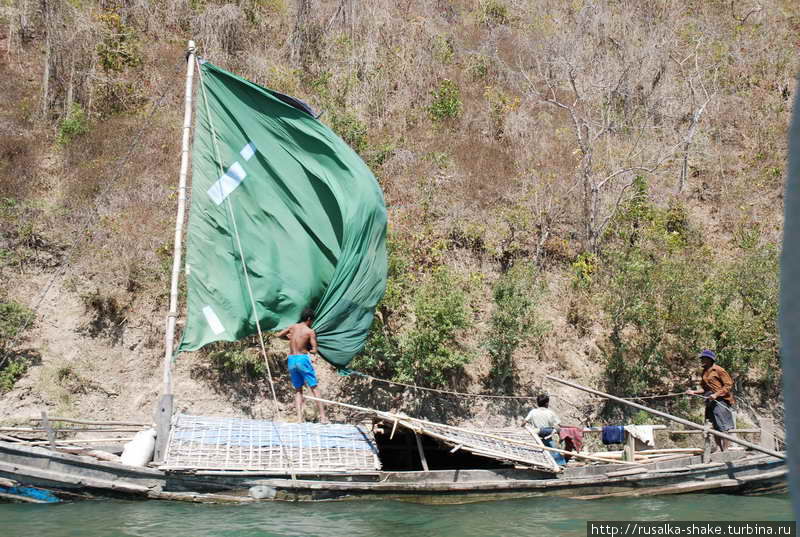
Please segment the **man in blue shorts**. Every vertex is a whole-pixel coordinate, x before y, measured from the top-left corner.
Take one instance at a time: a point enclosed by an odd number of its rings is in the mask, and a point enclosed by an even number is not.
[[[304,385],[308,386],[313,396],[319,398],[317,388],[318,382],[312,362],[316,360],[317,348],[316,334],[311,328],[314,318],[314,311],[308,308],[303,312],[299,323],[293,324],[279,333],[278,337],[289,340],[290,348],[290,353],[288,357],[288,367],[295,393],[295,404],[298,422],[304,422],[303,407],[304,403],[303,390]],[[319,412],[320,423],[328,423],[323,404],[319,401],[316,401]]]

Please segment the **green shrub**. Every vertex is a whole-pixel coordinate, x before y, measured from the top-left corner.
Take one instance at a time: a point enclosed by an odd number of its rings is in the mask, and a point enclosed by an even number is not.
[[[396,373],[396,368],[402,354],[398,337],[398,331],[405,315],[405,308],[410,292],[409,270],[411,262],[404,256],[405,246],[393,232],[387,234],[387,253],[388,261],[386,290],[377,310],[364,350],[351,362],[351,368],[380,378],[392,378]]]
[[[467,61],[467,65],[466,70],[472,80],[477,81],[485,79],[487,76],[489,71],[490,61],[486,56],[476,54],[470,56]]]
[[[489,25],[500,25],[507,24],[510,20],[508,7],[503,3],[498,0],[482,0],[479,5],[479,16],[481,23]]]
[[[455,55],[455,52],[452,41],[452,37],[436,36],[433,43],[433,55],[436,60],[443,64],[447,64],[452,63]]]
[[[9,357],[5,363],[0,369],[0,393],[4,393],[11,390],[15,384],[27,371],[30,365],[30,363],[28,359],[22,356],[16,357]]]
[[[688,371],[697,367],[696,353],[703,347],[715,348],[722,365],[736,378],[758,381],[775,390],[780,380],[777,330],[778,276],[778,251],[774,244],[761,244],[761,233],[751,233],[738,239],[739,249],[731,249],[728,259],[714,259],[681,204],[659,209],[649,201],[643,182],[636,196],[622,207],[606,234],[599,267],[595,276],[600,303],[610,323],[610,337],[602,349],[607,361],[606,374],[610,390],[618,394],[635,395],[673,388],[672,383],[686,384]]]
[[[408,260],[390,248],[389,281],[386,294],[378,308],[380,313],[375,318],[365,349],[351,364],[354,369],[382,378],[391,378],[396,381],[431,387],[445,387],[472,357],[457,339],[470,324],[466,303],[465,282],[444,267],[439,267],[423,277],[422,285],[410,280]]]
[[[124,24],[120,15],[111,11],[100,14],[99,19],[104,26],[102,40],[95,48],[101,65],[105,71],[121,72],[127,67],[136,67],[142,64],[142,57],[139,49],[138,38],[133,28]]]
[[[233,342],[216,342],[206,346],[203,352],[212,365],[223,378],[257,379],[262,378],[266,375],[266,365],[262,357],[257,350],[259,347],[256,336],[239,341]]]
[[[331,114],[331,128],[349,145],[359,154],[363,154],[368,147],[367,134],[367,126],[357,118],[354,114],[347,112],[338,113],[338,111]]]
[[[73,103],[68,113],[65,118],[61,120],[58,130],[57,143],[64,145],[68,143],[74,138],[88,132],[88,121],[85,113],[81,106],[77,103]]]
[[[28,358],[15,352],[15,348],[19,338],[26,329],[30,327],[35,317],[34,312],[24,306],[12,301],[7,302],[0,302],[0,393],[10,390],[18,379],[23,376],[30,364]]]
[[[416,293],[413,307],[414,319],[413,328],[406,333],[401,344],[402,354],[397,365],[396,380],[403,382],[411,382],[431,387],[445,387],[471,358],[457,339],[461,332],[469,327],[470,323],[466,304],[466,295],[461,288],[463,283],[445,267],[435,269],[429,281],[423,284]]]
[[[433,121],[440,121],[457,118],[461,114],[462,105],[460,91],[459,87],[452,80],[444,79],[437,89],[432,92],[433,100],[428,109],[429,115]]]
[[[548,328],[544,322],[537,318],[535,311],[541,288],[536,286],[533,278],[534,268],[520,263],[501,276],[494,286],[493,293],[495,307],[490,320],[490,328],[484,344],[492,360],[491,376],[495,385],[513,392],[513,381],[516,369],[513,358],[514,352],[521,346],[532,340],[541,340]]]
[[[576,288],[588,288],[592,285],[593,279],[593,274],[598,270],[598,259],[594,254],[588,253],[581,253],[573,264],[572,262],[573,276],[573,286]]]

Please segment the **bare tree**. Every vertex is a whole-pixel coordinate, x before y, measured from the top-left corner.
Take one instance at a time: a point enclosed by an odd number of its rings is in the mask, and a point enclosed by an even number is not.
[[[688,180],[689,156],[691,146],[701,118],[707,107],[715,95],[717,69],[715,65],[706,70],[701,66],[698,51],[702,43],[698,41],[693,54],[681,59],[672,55],[671,60],[676,64],[684,79],[689,91],[691,108],[687,115],[689,125],[682,146],[682,166],[677,188],[677,193],[682,193]],[[711,77],[711,91],[709,91],[708,83],[704,80],[708,72]],[[687,73],[685,68],[688,63],[693,66]]]
[[[573,150],[572,177],[567,192],[579,192],[579,233],[584,250],[598,252],[602,235],[637,176],[654,174],[682,144],[665,124],[669,102],[660,92],[666,69],[669,35],[666,31],[637,34],[634,40],[625,25],[614,26],[615,21],[588,7],[575,16],[572,26],[548,41],[531,40],[528,57],[519,57],[519,73],[523,89],[531,102],[544,104],[562,111],[570,126]],[[539,133],[548,137],[554,133]]]

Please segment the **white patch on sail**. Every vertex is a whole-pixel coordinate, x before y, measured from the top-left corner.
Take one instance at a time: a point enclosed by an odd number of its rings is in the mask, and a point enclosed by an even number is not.
[[[219,206],[239,185],[243,181],[247,174],[238,162],[234,162],[230,167],[225,175],[224,175],[208,189],[208,196]]]
[[[191,271],[190,266],[188,263],[185,266],[185,275],[188,276],[189,276]]]
[[[255,153],[256,149],[255,145],[251,141],[240,151],[240,155],[247,161],[249,161]]]
[[[216,336],[226,331],[222,324],[220,320],[214,311],[211,306],[207,305],[203,307],[202,311],[210,327]]]

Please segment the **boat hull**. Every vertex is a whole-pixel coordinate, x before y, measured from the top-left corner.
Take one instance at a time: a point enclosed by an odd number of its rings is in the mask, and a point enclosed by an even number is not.
[[[718,453],[705,465],[698,456],[683,458],[631,468],[618,465],[603,465],[569,468],[556,476],[535,470],[506,468],[491,470],[446,470],[299,475],[294,478],[253,472],[168,472],[153,468],[133,468],[115,463],[38,448],[0,442],[0,477],[7,485],[21,489],[37,489],[66,500],[85,498],[148,498],[202,502],[311,501],[391,499],[405,501],[449,504],[515,498],[560,497],[590,500],[612,497],[629,497],[708,492],[739,494],[781,493],[787,491],[787,465],[783,459],[744,452]],[[27,501],[23,498],[0,498],[6,500]]]

